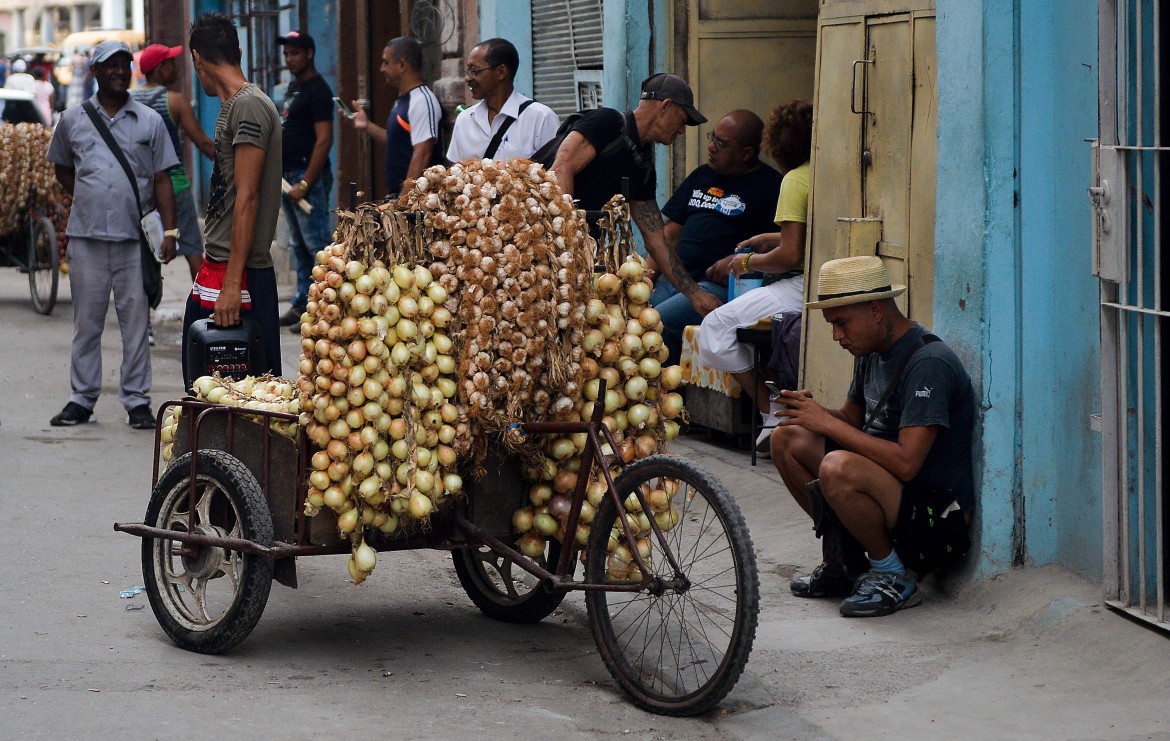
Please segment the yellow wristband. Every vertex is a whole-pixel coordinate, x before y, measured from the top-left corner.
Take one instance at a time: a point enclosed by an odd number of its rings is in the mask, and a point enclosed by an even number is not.
[[[306,191],[310,190],[310,185],[303,179],[297,184],[301,187]]]
[[[742,259],[742,264],[741,262],[743,272],[750,272],[749,262],[751,257],[754,253],[750,252],[745,253]]]

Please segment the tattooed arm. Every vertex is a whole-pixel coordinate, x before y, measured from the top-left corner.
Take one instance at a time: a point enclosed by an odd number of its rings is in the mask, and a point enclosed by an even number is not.
[[[663,218],[655,200],[631,201],[631,215],[641,234],[654,265],[681,293],[689,298],[693,307],[700,316],[705,316],[723,303],[714,296],[702,290],[686,270],[672,245],[668,245],[663,228]]]

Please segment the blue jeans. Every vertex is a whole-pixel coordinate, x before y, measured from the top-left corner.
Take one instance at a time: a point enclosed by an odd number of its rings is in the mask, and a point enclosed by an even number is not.
[[[312,185],[305,199],[312,207],[312,213],[308,214],[282,196],[282,205],[289,227],[289,243],[295,262],[297,277],[295,295],[291,306],[303,311],[307,303],[309,288],[312,282],[311,273],[316,261],[316,253],[330,244],[332,237],[330,226],[329,196],[332,189],[333,175],[325,169]],[[305,171],[299,169],[284,171],[284,178],[293,186],[302,179]]]
[[[650,301],[651,305],[659,311],[663,325],[663,340],[670,353],[665,364],[674,365],[680,362],[681,347],[684,328],[689,325],[699,325],[703,318],[694,310],[688,297],[682,294],[665,278],[660,277],[656,282]],[[727,288],[709,281],[702,281],[698,283],[700,289],[716,297],[721,301],[726,301]]]

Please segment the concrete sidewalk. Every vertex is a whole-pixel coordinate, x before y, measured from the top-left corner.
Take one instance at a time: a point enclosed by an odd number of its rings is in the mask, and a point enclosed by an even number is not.
[[[819,562],[819,546],[804,515],[782,490],[775,471],[767,461],[752,469],[747,453],[713,444],[700,434],[679,439],[671,450],[704,465],[727,486],[745,513],[757,554],[761,586],[761,612],[755,647],[744,676],[715,715],[685,723],[649,716],[633,734],[659,738],[1079,738],[1090,739],[1170,738],[1170,640],[1111,612],[1100,603],[1101,588],[1059,567],[1020,569],[993,579],[967,584],[948,597],[929,585],[923,606],[886,618],[848,620],[838,616],[836,600],[799,600],[788,593],[788,580]],[[0,421],[7,436],[53,444],[44,450],[61,451],[58,434],[47,432],[47,420],[68,397],[68,348],[72,311],[67,280],[62,281],[60,302],[52,317],[38,317],[29,306],[26,277],[15,270],[0,271],[0,306],[5,316],[4,335],[18,381],[19,404],[0,399]],[[182,394],[178,369],[180,314],[190,282],[185,265],[177,262],[166,267],[166,298],[154,316],[159,345],[154,348],[155,404]],[[135,445],[124,480],[86,482],[98,498],[117,487],[138,492],[150,471],[139,451],[147,442],[111,422],[122,414],[114,393],[104,393],[96,411],[108,423],[77,431],[77,441],[95,436]],[[120,344],[112,311],[104,340],[106,392],[116,389]],[[285,332],[281,340],[286,373],[293,373],[299,351],[298,337]],[[8,460],[10,473],[27,492],[37,463]],[[133,571],[133,544],[117,544],[131,553],[124,566]],[[119,539],[102,520],[101,539]],[[44,527],[30,512],[27,528]],[[247,662],[238,662],[233,671],[248,674]],[[55,513],[53,526],[68,525]],[[610,728],[618,736],[627,725]],[[117,702],[109,693],[99,700]]]

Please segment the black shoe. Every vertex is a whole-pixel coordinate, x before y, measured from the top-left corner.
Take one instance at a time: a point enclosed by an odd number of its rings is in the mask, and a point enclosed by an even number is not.
[[[128,411],[128,425],[134,429],[154,429],[156,424],[155,416],[148,404],[142,404]]]
[[[285,312],[279,319],[280,326],[299,326],[301,322],[301,317],[304,312],[304,308],[299,308],[294,306]]]
[[[289,332],[295,335],[302,335],[301,323],[298,319],[298,322],[294,324],[289,326]]]
[[[50,421],[51,426],[72,426],[89,422],[93,416],[93,411],[73,402],[68,402],[61,412],[54,416]]]
[[[888,615],[899,610],[910,608],[922,603],[922,594],[918,587],[916,576],[911,572],[900,573],[871,571],[861,576],[857,582],[856,589],[852,595],[843,601],[839,607],[840,615],[847,617],[878,617]]]
[[[839,597],[847,597],[853,594],[855,578],[837,570],[832,570],[824,564],[820,564],[810,575],[801,576],[795,579],[790,583],[790,591],[796,596],[804,598]]]

